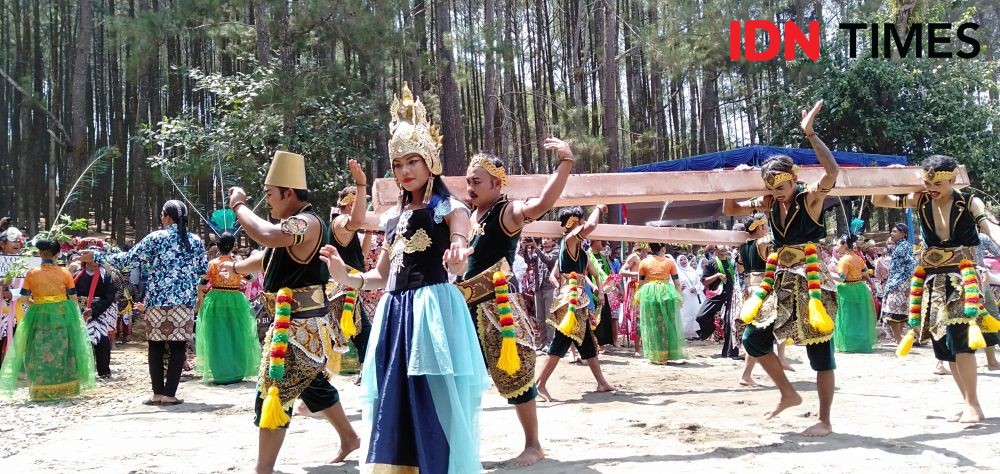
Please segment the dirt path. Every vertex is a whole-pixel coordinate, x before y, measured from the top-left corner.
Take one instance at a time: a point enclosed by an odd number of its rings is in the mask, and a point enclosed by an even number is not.
[[[734,472],[738,467],[756,472],[895,472],[904,466],[914,472],[959,472],[995,469],[1000,463],[1000,444],[995,436],[1000,429],[1000,373],[980,369],[979,392],[988,420],[979,426],[963,426],[943,420],[958,411],[959,396],[950,377],[933,375],[934,361],[929,348],[918,348],[906,359],[897,359],[887,347],[874,354],[838,354],[837,389],[833,418],[836,434],[822,439],[808,439],[795,434],[811,424],[817,410],[814,378],[800,346],[788,349],[797,370],[789,375],[806,400],[773,421],[763,421],[761,415],[778,399],[774,388],[747,389],[736,384],[742,362],[710,357],[718,352],[716,344],[690,347],[688,365],[657,367],[623,352],[603,356],[605,374],[621,390],[613,394],[586,393],[595,387],[588,368],[562,362],[548,388],[561,401],[540,405],[541,434],[549,459],[521,472],[547,473],[702,472]],[[255,460],[257,432],[252,425],[253,381],[219,388],[186,378],[177,394],[187,402],[169,409],[143,406],[140,402],[149,394],[144,344],[130,344],[113,352],[114,380],[99,383],[98,390],[81,399],[45,404],[29,403],[24,389],[15,401],[0,401],[0,463],[3,472],[76,473],[180,473],[251,472]],[[278,464],[281,473],[339,473],[359,471],[357,453],[342,465],[326,465],[337,449],[336,433],[323,420],[295,417]],[[513,410],[492,391],[483,400],[481,456],[488,471],[515,472],[501,462],[519,453],[523,440]],[[360,431],[359,391],[347,376],[335,379],[350,419]],[[771,385],[759,368],[758,382]]]

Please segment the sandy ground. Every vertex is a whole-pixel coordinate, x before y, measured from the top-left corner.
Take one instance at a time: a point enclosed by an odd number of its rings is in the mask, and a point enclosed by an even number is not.
[[[980,369],[979,392],[987,419],[984,424],[965,426],[944,421],[959,409],[959,396],[950,376],[933,376],[934,360],[929,348],[918,348],[906,359],[897,359],[887,346],[872,354],[837,354],[837,389],[834,407],[834,434],[824,439],[801,438],[797,433],[812,423],[817,409],[814,378],[800,346],[788,349],[796,370],[789,375],[806,402],[767,422],[761,416],[777,401],[777,393],[758,367],[757,380],[769,386],[753,390],[736,384],[742,362],[712,357],[719,350],[716,344],[700,344],[689,348],[689,363],[678,366],[654,366],[623,351],[602,355],[604,372],[619,391],[612,394],[587,393],[596,386],[587,368],[562,361],[548,387],[559,402],[539,404],[541,431],[548,458],[533,467],[518,471],[540,473],[733,472],[742,467],[758,472],[879,472],[908,468],[913,472],[960,472],[996,469],[1000,462],[1000,445],[994,436],[1000,428],[1000,373]],[[200,473],[219,472],[251,472],[255,460],[257,432],[252,423],[253,381],[219,388],[188,377],[181,385],[177,395],[187,401],[182,406],[158,408],[140,404],[148,396],[145,345],[133,343],[113,351],[113,380],[100,382],[97,390],[80,399],[46,404],[28,403],[26,390],[19,391],[17,400],[0,402],[0,472]],[[341,473],[359,471],[357,453],[340,465],[327,465],[337,449],[336,432],[323,420],[295,417],[279,462],[280,473]],[[493,391],[483,399],[481,456],[488,472],[516,471],[502,462],[518,454],[523,440],[513,410]],[[361,431],[358,390],[347,376],[335,379],[348,415]]]

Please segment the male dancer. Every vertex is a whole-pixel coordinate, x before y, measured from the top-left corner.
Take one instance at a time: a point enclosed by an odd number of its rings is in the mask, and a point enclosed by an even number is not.
[[[580,207],[563,208],[558,215],[565,234],[560,247],[559,260],[550,277],[558,284],[560,274],[562,281],[560,296],[553,306],[548,323],[557,328],[547,353],[546,362],[540,372],[537,388],[540,396],[546,401],[554,401],[546,388],[546,384],[561,359],[569,350],[571,346],[576,346],[582,358],[589,367],[597,383],[596,392],[607,392],[616,390],[605,380],[600,367],[596,342],[591,327],[591,319],[595,313],[595,307],[591,298],[591,288],[587,279],[588,274],[598,278],[595,266],[582,249],[582,242],[596,227],[601,214],[608,209],[605,205],[597,205],[586,222],[581,222],[583,211]],[[601,301],[601,281],[596,281],[597,300]],[[571,277],[574,273],[578,276],[575,283]]]
[[[268,333],[263,350],[264,355],[255,404],[255,424],[259,425],[265,396],[271,387],[278,387],[281,407],[290,416],[295,398],[301,398],[311,412],[320,412],[334,426],[340,438],[340,448],[332,463],[339,463],[360,446],[360,439],[353,429],[339,401],[339,392],[327,381],[326,364],[330,355],[323,348],[324,344],[309,344],[330,338],[329,311],[324,287],[329,279],[328,267],[319,259],[319,249],[329,242],[329,230],[308,200],[304,156],[277,150],[265,181],[264,192],[271,216],[280,222],[273,224],[257,216],[247,205],[247,197],[242,188],[235,187],[230,190],[229,204],[249,237],[266,247],[266,251],[239,262],[227,262],[223,269],[241,275],[264,271],[265,307],[274,318],[276,292],[285,288],[292,290],[292,311],[284,358],[284,376],[271,377],[268,360],[273,344],[274,324]],[[287,430],[288,423],[275,429],[260,428],[257,473],[270,474],[273,470]],[[360,187],[367,186],[365,181],[355,183]]]
[[[558,138],[548,138],[544,144],[545,149],[555,151],[559,160],[556,171],[550,178],[539,197],[520,201],[510,201],[502,192],[503,186],[507,185],[507,176],[502,162],[494,157],[482,154],[474,155],[468,167],[466,177],[467,189],[473,210],[470,246],[474,251],[468,261],[468,268],[461,286],[478,331],[481,346],[488,369],[499,392],[514,406],[525,435],[525,448],[512,462],[518,466],[530,466],[545,457],[539,441],[536,402],[537,390],[534,384],[535,347],[530,342],[518,341],[515,347],[520,367],[510,373],[498,367],[503,339],[514,335],[502,335],[500,316],[495,296],[493,274],[501,269],[503,261],[512,266],[523,226],[541,217],[550,210],[562,192],[573,166],[574,158],[570,146]],[[520,305],[513,304],[515,322],[520,322],[520,331],[524,332],[529,327]]]
[[[822,217],[824,199],[836,184],[839,168],[829,150],[814,132],[813,123],[823,105],[822,99],[808,112],[803,110],[800,125],[825,172],[818,182],[807,186],[797,180],[797,169],[790,157],[783,155],[772,156],[762,164],[761,173],[769,194],[762,197],[740,202],[724,200],[724,214],[744,216],[761,209],[767,210],[772,232],[772,241],[778,261],[771,290],[751,297],[745,304],[759,305],[759,315],[744,320],[749,324],[743,336],[743,343],[748,355],[757,358],[781,393],[781,399],[767,417],[772,419],[786,409],[801,404],[802,400],[784,373],[781,362],[771,349],[775,341],[791,338],[798,343],[805,344],[811,367],[816,371],[820,406],[818,423],[802,432],[806,436],[826,436],[832,432],[831,412],[835,383],[835,363],[832,341],[833,323],[831,319],[836,313],[835,293],[821,288],[822,273],[819,264],[816,243],[827,235]]]
[[[974,263],[976,247],[980,244],[979,230],[996,240],[1000,235],[1000,227],[988,219],[983,201],[969,193],[961,192],[954,187],[958,164],[951,156],[933,155],[923,161],[925,190],[907,195],[885,196],[874,196],[872,202],[878,207],[915,208],[926,247],[913,277],[922,285],[920,313],[911,312],[908,320],[911,327],[919,327],[919,339],[931,338],[936,359],[949,362],[950,371],[963,398],[964,409],[948,421],[964,423],[978,423],[984,419],[977,393],[977,372],[975,351],[970,345],[970,335],[981,332],[978,308],[967,307],[970,290],[979,285]],[[971,265],[971,271],[962,272],[967,265]]]

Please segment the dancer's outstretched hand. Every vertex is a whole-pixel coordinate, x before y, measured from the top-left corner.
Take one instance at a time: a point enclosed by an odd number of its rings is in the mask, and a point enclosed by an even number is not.
[[[245,204],[247,200],[247,196],[245,192],[242,188],[238,187],[232,187],[229,191],[229,207],[231,208],[236,204],[241,202]]]
[[[802,110],[802,119],[800,125],[805,135],[812,135],[814,132],[813,126],[815,118],[823,107],[824,101],[821,99],[815,103],[810,111]]]
[[[453,273],[460,273],[453,270],[457,268],[461,268],[468,258],[470,256],[474,253],[474,249],[471,247],[466,247],[461,243],[457,242],[453,242],[448,250],[445,251],[442,260],[444,265]]]
[[[335,247],[331,245],[327,245],[320,249],[320,258],[328,267],[331,278],[341,284],[347,284],[348,276],[347,266],[340,256]]]
[[[574,161],[574,156],[572,150],[568,143],[556,137],[550,137],[544,141],[543,146],[546,151],[554,151],[560,160],[565,160]]]
[[[367,186],[367,179],[365,174],[361,166],[357,160],[352,159],[348,161],[348,166],[353,179],[356,185]]]

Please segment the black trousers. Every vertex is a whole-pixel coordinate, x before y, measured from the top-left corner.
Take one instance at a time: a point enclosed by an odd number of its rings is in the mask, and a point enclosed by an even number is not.
[[[723,310],[723,306],[728,306],[732,295],[726,293],[721,293],[706,300],[702,305],[696,318],[696,322],[700,325],[696,333],[699,339],[705,340],[712,336],[715,331],[715,327],[714,323],[716,314]]]
[[[148,341],[148,363],[153,393],[169,397],[175,397],[185,361],[187,341]],[[165,377],[164,374],[164,361],[165,356],[169,357]]]
[[[366,313],[363,311],[360,319],[361,325],[358,334],[351,338],[351,342],[355,345],[358,353],[359,365],[363,365],[366,356],[372,325],[368,318]],[[361,308],[360,303],[355,307]]]
[[[111,372],[110,368],[111,350],[111,343],[109,337],[105,335],[101,337],[97,344],[94,347],[94,353],[97,375],[102,376],[110,376]]]

